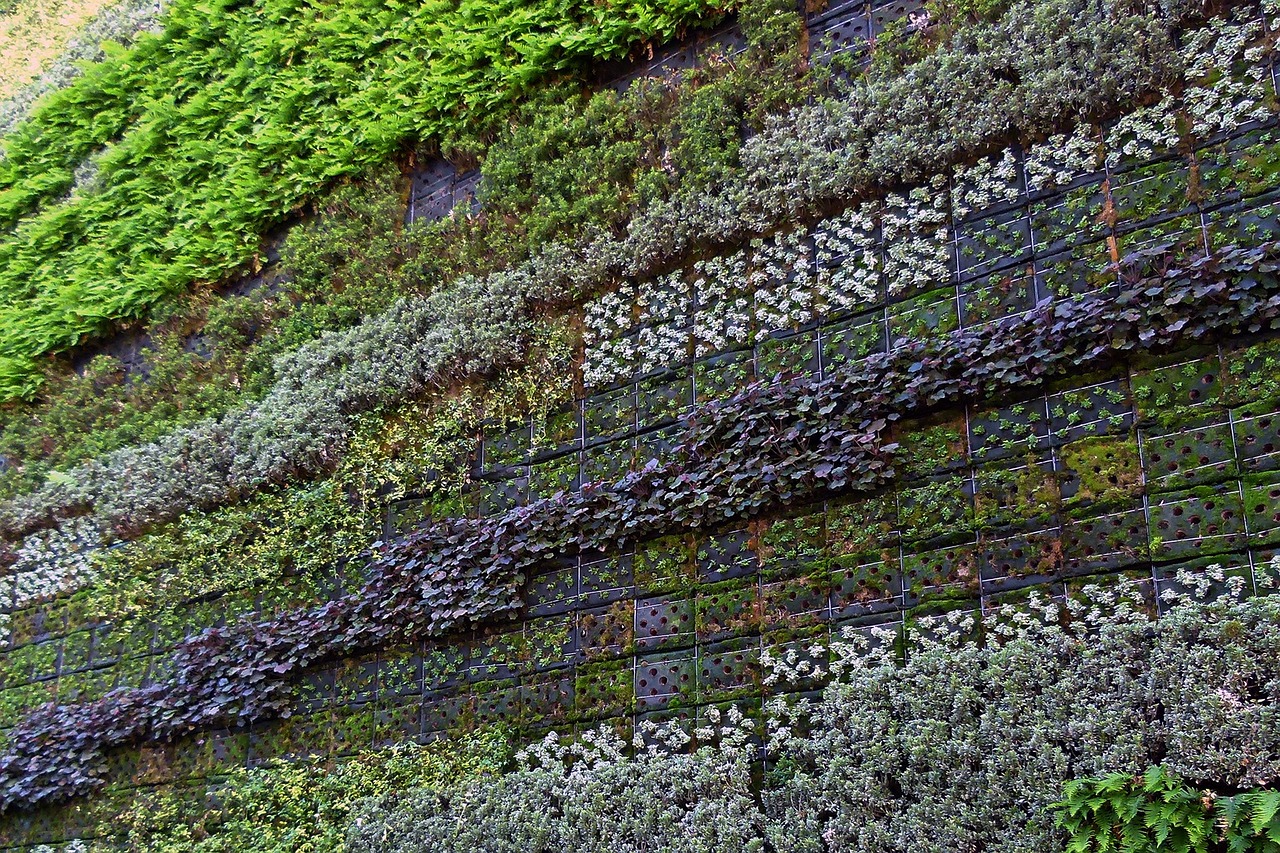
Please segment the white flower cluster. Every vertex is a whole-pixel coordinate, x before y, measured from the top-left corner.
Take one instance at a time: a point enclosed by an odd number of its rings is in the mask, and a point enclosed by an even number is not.
[[[1066,185],[1081,176],[1096,170],[1099,165],[1097,161],[1098,141],[1091,126],[1081,125],[1069,134],[1057,134],[1050,137],[1044,142],[1031,146],[1027,152],[1025,166],[1029,191],[1039,192]]]
[[[1215,563],[1198,572],[1179,570],[1175,576],[1175,584],[1161,591],[1161,601],[1169,606],[1191,606],[1209,602],[1224,595],[1233,600],[1241,600],[1251,593],[1249,579],[1241,572],[1228,573],[1222,565]],[[1259,572],[1255,580],[1261,593],[1273,592],[1280,572],[1280,553],[1267,564],[1267,573]]]
[[[879,279],[881,266],[879,244],[876,233],[879,208],[875,202],[865,202],[821,223],[814,233],[818,263],[817,296],[820,307],[825,311],[854,310],[873,304],[880,299]]]
[[[1185,109],[1192,119],[1192,132],[1201,140],[1220,132],[1229,132],[1250,122],[1267,118],[1270,112],[1266,105],[1268,68],[1264,62],[1266,47],[1258,43],[1262,30],[1261,22],[1256,20],[1238,20],[1212,19],[1207,26],[1189,32],[1183,52],[1189,78],[1208,82],[1187,89],[1183,97]],[[1232,72],[1242,62],[1248,63],[1241,74]]]
[[[694,317],[695,357],[702,357],[728,349],[732,346],[746,344],[750,339],[752,323],[752,298],[747,286],[747,256],[745,251],[739,251],[731,255],[696,261],[693,267],[694,273],[693,288],[698,307]]]
[[[769,332],[809,322],[816,316],[813,264],[813,254],[805,231],[797,229],[775,235],[768,239],[757,238],[751,241],[752,255],[748,282],[755,299],[756,318],[761,331]]]
[[[34,533],[25,538],[17,553],[17,559],[0,586],[0,605],[8,609],[19,609],[41,600],[80,589],[92,580],[94,572],[90,557],[92,553],[101,547],[101,532],[91,519],[79,518],[63,522],[59,527]]]
[[[656,722],[648,719],[638,722],[630,744],[615,730],[602,725],[595,729],[587,729],[566,744],[556,732],[550,733],[541,741],[522,748],[514,756],[521,770],[550,770],[554,772],[602,767],[627,761],[628,746],[641,753],[651,756],[676,754],[687,751],[696,741],[699,746],[713,746],[720,750],[739,751],[748,745],[755,730],[755,723],[734,704],[725,710],[714,707],[702,709],[703,723],[689,733],[678,721]]]
[[[1013,149],[1006,149],[998,159],[988,158],[970,166],[959,166],[955,172],[955,183],[952,199],[954,214],[957,220],[1000,204],[1016,202],[1021,196],[1021,166]]]
[[[634,326],[639,289],[634,282],[626,282],[617,288],[588,303],[584,312],[584,333],[585,355],[583,369],[584,381],[588,387],[607,384],[616,378],[632,374],[636,356],[634,339],[621,337]]]
[[[1124,116],[1107,132],[1105,141],[1107,167],[1114,169],[1126,162],[1139,163],[1153,159],[1176,149],[1179,143],[1177,124],[1177,103],[1171,95],[1166,95],[1159,103],[1140,108]]]
[[[637,374],[648,373],[670,365],[682,363],[688,359],[690,339],[691,292],[682,272],[678,271],[664,276],[645,289],[640,316],[642,327],[637,338],[638,347],[635,364]]]
[[[946,176],[936,176],[929,186],[914,187],[906,196],[894,193],[886,197],[882,223],[889,294],[893,296],[944,285],[952,279],[952,259],[948,221],[949,207]]]
[[[825,677],[827,669],[825,663],[828,648],[821,643],[816,642],[804,648],[790,646],[779,652],[771,648],[764,648],[761,657],[761,667],[764,685],[768,687],[782,686],[789,687],[802,683],[809,679]]]

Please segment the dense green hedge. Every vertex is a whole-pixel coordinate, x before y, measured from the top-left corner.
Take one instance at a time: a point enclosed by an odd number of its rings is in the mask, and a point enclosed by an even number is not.
[[[281,219],[332,181],[382,162],[408,142],[425,138],[456,146],[486,130],[534,81],[585,60],[621,57],[639,41],[667,39],[686,25],[714,20],[724,7],[698,0],[612,4],[493,2],[384,3],[361,0],[319,6],[288,0],[185,2],[170,8],[162,34],[144,36],[51,97],[6,140],[6,158],[0,165],[0,225],[10,230],[0,245],[0,400],[35,392],[38,355],[71,347],[117,320],[142,316],[156,301],[217,277],[252,257],[264,227]]]

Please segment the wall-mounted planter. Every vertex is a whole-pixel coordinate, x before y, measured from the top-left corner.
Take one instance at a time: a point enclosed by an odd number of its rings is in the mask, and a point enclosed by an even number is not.
[[[640,468],[655,460],[660,466],[676,461],[678,457],[677,451],[681,443],[682,433],[679,425],[672,425],[640,434],[636,438],[635,465]]]
[[[548,458],[529,466],[529,500],[551,497],[559,493],[570,493],[575,491],[581,486],[581,473],[582,465],[579,453],[574,452],[557,457]]]
[[[832,504],[828,507],[826,521],[828,555],[836,561],[889,547],[896,547],[899,538],[897,501],[895,495],[887,494]]]
[[[612,604],[580,611],[577,615],[577,630],[576,648],[579,659],[590,660],[622,656],[631,652],[638,643],[639,621],[638,611],[643,603],[622,599]]]
[[[1113,211],[1120,229],[1152,224],[1156,221],[1171,218],[1185,209],[1190,185],[1190,168],[1183,159],[1177,158],[1149,164],[1112,174],[1110,189]]]
[[[1262,195],[1280,187],[1280,132],[1273,128],[1253,130],[1223,143],[1198,150],[1196,154],[1202,191],[1206,199],[1223,202]]]
[[[1224,349],[1222,380],[1225,386],[1224,404],[1237,408],[1235,414],[1238,419],[1270,414],[1280,410],[1280,339],[1266,339],[1246,345]]]
[[[470,654],[467,676],[468,680],[473,682],[513,678],[523,667],[529,656],[525,636],[522,629],[517,629],[488,633],[474,637],[470,645]]]
[[[983,539],[979,551],[979,563],[983,596],[1027,587],[1047,584],[1061,576],[1064,563],[1063,546],[1059,529],[998,539]]]
[[[758,584],[753,580],[746,583],[731,581],[725,583],[700,587],[696,598],[695,625],[698,640],[702,642],[719,640],[758,631],[761,623],[761,607]]]
[[[924,0],[890,0],[890,2],[873,2],[871,10],[872,33],[873,37],[882,34],[888,25],[896,21],[904,19],[914,13],[919,13],[925,6]]]
[[[755,350],[755,371],[758,376],[766,378],[788,377],[801,375],[816,376],[819,369],[817,335],[814,330],[795,333],[781,333],[767,337],[757,342]]]
[[[81,630],[67,634],[62,640],[62,645],[58,666],[59,672],[63,674],[81,671],[88,667],[92,643],[92,631]]]
[[[602,442],[591,446],[583,451],[582,478],[583,483],[598,483],[615,484],[629,473],[636,453],[634,436]]]
[[[1106,203],[1099,176],[1098,181],[1079,185],[1064,193],[1032,203],[1030,211],[1035,253],[1039,256],[1053,254],[1083,243],[1102,241],[1107,235],[1103,214]]]
[[[1117,276],[1112,265],[1114,260],[1110,243],[1105,240],[1096,240],[1090,243],[1078,245],[1073,249],[1052,255],[1038,250],[1036,263],[1038,296],[1041,300],[1052,297],[1069,298],[1085,294],[1114,290],[1117,284]]]
[[[575,403],[570,407],[550,414],[544,418],[534,422],[531,448],[533,461],[537,462],[548,457],[556,456],[580,449],[582,444],[583,430],[579,405]]]
[[[152,659],[150,655],[134,657],[123,657],[110,671],[115,675],[115,687],[122,688],[137,688],[149,683]]]
[[[979,577],[979,552],[976,545],[955,545],[948,547],[925,551],[904,551],[902,557],[902,568],[907,597],[906,604],[910,606],[921,601],[942,598],[976,598],[980,592]]]
[[[759,570],[756,554],[750,549],[751,535],[747,529],[705,536],[698,539],[695,555],[698,580],[702,583],[711,583],[754,575]]]
[[[1021,458],[1030,453],[1040,453],[1049,446],[1049,416],[1045,398],[1034,398],[1028,401],[997,408],[971,412],[969,419],[969,447],[975,463]]]
[[[1167,596],[1184,596],[1207,600],[1217,600],[1229,597],[1242,601],[1255,593],[1253,573],[1247,555],[1225,559],[1221,557],[1195,560],[1159,568],[1154,572],[1155,602],[1163,614],[1169,607]],[[1186,574],[1196,576],[1198,583],[1195,588],[1183,583],[1179,576]],[[1240,596],[1231,596],[1234,584],[1241,584]],[[1221,581],[1212,576],[1220,574]],[[1212,575],[1208,570],[1212,567]]]
[[[643,430],[671,424],[693,404],[693,384],[689,370],[667,372],[641,381],[637,387],[637,428]]]
[[[637,591],[654,593],[683,588],[693,584],[697,578],[693,544],[689,536],[667,536],[637,545],[634,557],[634,574]]]
[[[1233,420],[1235,446],[1242,470],[1247,473],[1280,470],[1280,413],[1268,413],[1263,415],[1238,417]]]
[[[506,468],[528,462],[531,450],[531,425],[527,422],[506,428],[495,426],[489,427],[481,443],[480,464],[483,471]]]
[[[1210,213],[1207,218],[1210,245],[1215,249],[1230,245],[1255,245],[1272,237],[1280,228],[1280,191],[1272,191],[1262,198],[1230,206]]]
[[[959,326],[959,309],[955,288],[950,287],[932,291],[889,306],[887,315],[888,319],[889,339],[892,343],[900,339],[934,340],[956,330]]]
[[[904,616],[906,644],[906,652],[908,657],[916,650],[938,643],[946,642],[958,645],[972,645],[980,639],[982,628],[982,613],[974,602],[936,602],[912,608]]]
[[[503,722],[512,722],[521,716],[522,710],[521,702],[522,688],[514,679],[497,681],[483,682],[474,685],[473,696],[475,703],[475,724],[483,726]]]
[[[1131,508],[1115,511],[1102,515],[1064,519],[1063,530],[1064,572],[1069,575],[1086,574],[1108,569],[1116,569],[1146,561],[1149,557],[1150,547],[1146,516],[1139,499]]]
[[[831,611],[834,619],[857,618],[898,609],[903,602],[904,586],[897,549],[842,557],[833,571],[833,585],[831,597]]]
[[[475,698],[467,692],[455,692],[433,694],[427,697],[422,706],[424,738],[431,739],[462,728],[475,718]]]
[[[824,511],[811,512],[760,523],[758,533],[758,551],[763,573],[766,578],[792,577],[826,569],[828,563],[827,548],[826,515]]]
[[[564,723],[573,715],[575,704],[574,678],[565,672],[542,674],[524,679],[520,686],[520,720],[524,725],[540,729],[545,727]]]
[[[829,62],[831,57],[845,53],[860,53],[867,50],[870,42],[871,25],[866,2],[832,4],[819,18],[809,21],[810,62]]]
[[[1205,357],[1135,373],[1131,379],[1131,385],[1139,416],[1143,422],[1173,424],[1193,416],[1204,407],[1220,407],[1224,397],[1224,388],[1221,380],[1223,369],[1218,355],[1214,353]]]
[[[609,603],[633,596],[635,587],[633,568],[633,556],[630,552],[594,558],[584,556],[580,568],[580,591],[584,606],[592,607]]]
[[[886,351],[888,334],[883,311],[873,311],[866,314],[844,320],[822,329],[822,358],[824,375],[829,376],[842,368],[871,354]]]
[[[423,690],[423,663],[420,655],[406,651],[389,650],[378,655],[376,693],[380,702],[409,697],[419,697]]]
[[[1024,530],[1039,530],[1054,525],[1056,516],[1062,505],[1062,497],[1057,473],[1049,453],[1027,455],[1017,462],[985,465],[975,471],[975,517],[978,528],[982,530],[1005,528]]]
[[[469,645],[455,643],[451,644],[433,644],[425,647],[422,654],[423,666],[423,689],[427,694],[453,689],[464,681],[469,662],[470,651]]]
[[[699,404],[729,398],[754,378],[754,364],[751,350],[742,350],[733,352],[722,353],[696,362],[692,367],[695,396],[695,402]]]
[[[1020,209],[1026,204],[1025,165],[1023,152],[1017,148],[1009,148],[998,154],[989,156],[971,165],[957,166],[952,183],[952,219],[957,223],[964,223],[1005,213],[1013,209]]]
[[[1156,223],[1127,228],[1118,234],[1117,249],[1121,257],[1141,252],[1152,252],[1175,251],[1190,254],[1203,254],[1205,247],[1205,232],[1201,225],[1199,213],[1194,211],[1177,217],[1162,220]]]
[[[377,708],[372,702],[361,705],[335,709],[333,713],[333,738],[330,752],[340,756],[354,754],[371,748],[374,741],[377,724]]]
[[[506,469],[506,474],[499,474],[496,478],[477,481],[474,486],[477,509],[481,517],[494,517],[503,514],[524,503],[528,494],[528,481],[527,468]]]
[[[942,413],[925,419],[902,424],[893,432],[893,440],[899,444],[899,449],[895,454],[895,471],[902,482],[910,482],[955,472],[967,467],[969,461],[966,419],[962,413]]]
[[[907,550],[917,550],[972,539],[975,526],[972,483],[966,476],[950,476],[933,479],[921,485],[904,488],[899,491],[899,521],[903,542],[917,546]]]
[[[1172,426],[1155,425],[1141,429],[1143,448],[1147,463],[1147,481],[1152,492],[1162,492],[1215,483],[1239,477],[1235,459],[1235,446],[1231,423],[1224,419],[1219,421],[1219,413],[1211,412],[1199,424]]]
[[[775,685],[764,685],[764,693],[771,694],[810,691],[820,688],[827,680],[830,661],[830,636],[826,627],[801,631],[783,631],[765,634],[761,639],[762,650],[786,667],[787,674],[779,679]]]
[[[824,571],[819,573],[764,584],[761,589],[761,623],[768,628],[794,628],[812,625],[828,620],[830,616],[830,597],[832,586],[832,574]]]
[[[1053,444],[1058,445],[1099,436],[1128,434],[1134,420],[1133,407],[1127,379],[1112,379],[1100,383],[1053,392],[1047,398]]]
[[[693,598],[672,595],[636,600],[635,605],[635,642],[637,647],[643,649],[673,648],[692,645],[696,639],[695,628],[695,602]]]
[[[616,390],[590,396],[583,401],[585,439],[588,445],[597,443],[631,431],[635,429],[636,403],[634,386],[625,386]]]
[[[566,666],[572,663],[576,656],[578,635],[576,629],[576,621],[571,613],[530,620],[524,623],[524,641],[521,658],[522,668],[541,672]]]
[[[1158,560],[1228,552],[1244,546],[1246,541],[1244,505],[1236,483],[1228,483],[1218,487],[1204,487],[1161,497],[1158,503],[1153,500],[1150,508],[1151,520],[1151,558]]]
[[[1058,449],[1058,457],[1061,468],[1061,491],[1065,506],[1069,508],[1088,506],[1103,507],[1115,504],[1130,504],[1143,488],[1143,472],[1136,438],[1124,435],[1080,439]]]
[[[760,682],[760,647],[758,638],[751,638],[712,643],[700,649],[698,660],[698,673],[697,694],[699,702],[724,700],[751,694],[758,690]]]
[[[1268,546],[1280,543],[1280,476],[1273,472],[1268,474],[1248,478],[1244,483],[1243,498],[1250,544],[1254,546]]]
[[[634,703],[634,688],[633,671],[630,660],[581,665],[576,670],[573,693],[574,699],[574,713],[577,717],[590,720],[619,714],[631,709]]]
[[[249,733],[244,730],[219,730],[200,734],[192,740],[191,747],[195,774],[204,777],[218,776],[236,768],[244,767],[248,759],[249,743]]]
[[[966,327],[978,327],[1005,317],[1020,314],[1034,308],[1037,302],[1036,284],[1033,266],[1018,266],[996,273],[980,275],[962,283],[960,291],[960,310],[962,324]]]
[[[421,737],[423,725],[421,700],[416,698],[392,704],[380,702],[375,713],[373,743],[375,747],[388,747],[416,741]]]
[[[376,657],[370,656],[363,658],[344,661],[337,669],[335,685],[335,698],[340,703],[363,703],[375,699],[378,676],[378,663]]]
[[[634,674],[634,692],[637,709],[641,711],[664,708],[672,708],[688,704],[694,698],[697,682],[696,678],[697,670],[695,657],[692,650],[645,655],[637,659]]]
[[[1031,225],[1030,217],[1022,210],[1011,210],[1004,213],[968,223],[958,228],[957,241],[959,263],[960,281],[965,282],[987,276],[996,271],[1023,264],[1030,260],[1032,252]]]
[[[702,359],[723,351],[747,345],[755,326],[752,292],[743,287],[733,292],[727,292],[722,296],[699,302],[693,321],[694,358]]]
[[[557,567],[534,576],[529,582],[526,594],[527,610],[530,615],[540,616],[568,612],[578,605],[576,562],[567,562]]]

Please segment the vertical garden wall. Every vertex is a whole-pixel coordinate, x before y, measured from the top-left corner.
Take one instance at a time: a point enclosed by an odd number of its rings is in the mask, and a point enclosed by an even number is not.
[[[636,3],[616,29],[555,43],[576,57],[531,70],[483,128],[437,115],[380,140],[399,165],[346,180],[346,164],[312,186],[275,188],[303,213],[275,251],[217,285],[180,296],[182,252],[134,258],[173,287],[56,331],[82,348],[31,372],[27,348],[5,368],[38,399],[10,404],[3,421],[4,649],[0,658],[0,839],[7,849],[296,850],[1277,850],[1280,554],[1280,121],[1270,4],[1018,3],[742,4],[728,25],[709,6],[668,4],[656,25]],[[66,164],[42,165],[36,141],[56,120],[51,106],[16,132],[0,197],[16,214],[4,243],[44,276],[91,249],[24,238],[77,209]],[[114,141],[84,209],[121,234],[160,215],[144,206],[113,217],[107,201],[142,185]],[[227,268],[278,215],[254,213],[202,230]],[[141,312],[130,357],[79,336]],[[688,28],[678,48],[608,67],[627,45]]]

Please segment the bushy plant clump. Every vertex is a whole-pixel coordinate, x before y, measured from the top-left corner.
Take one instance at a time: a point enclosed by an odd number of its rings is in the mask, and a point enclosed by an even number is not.
[[[1256,790],[1223,796],[1211,790],[1198,789],[1177,774],[1158,764],[1140,775],[1120,773],[1072,781],[1066,785],[1062,802],[1056,804],[1059,826],[1070,834],[1066,853],[1156,853],[1161,850],[1176,853],[1207,853],[1221,849],[1231,853],[1269,853],[1280,848],[1280,790]]]

